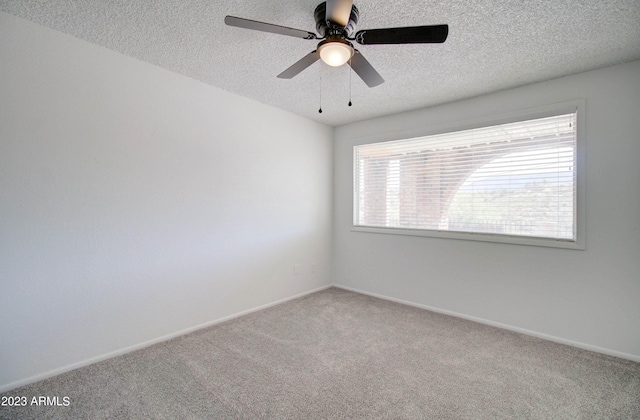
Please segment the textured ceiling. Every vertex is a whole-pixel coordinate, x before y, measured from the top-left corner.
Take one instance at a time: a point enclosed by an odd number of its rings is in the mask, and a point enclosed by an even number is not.
[[[359,29],[449,23],[449,37],[444,44],[414,45],[371,45],[357,47],[387,82],[370,89],[353,73],[351,87],[353,106],[349,107],[349,67],[330,68],[319,61],[292,80],[280,80],[275,76],[314,49],[317,42],[224,26],[223,19],[227,14],[310,31],[315,31],[313,12],[320,0],[275,0],[267,1],[233,0],[0,0],[0,10],[255,100],[334,126],[393,113],[444,103],[619,63],[640,59],[640,0],[542,0],[526,2],[507,0],[463,0],[443,2],[355,0],[360,12]],[[321,99],[324,113],[317,113]]]

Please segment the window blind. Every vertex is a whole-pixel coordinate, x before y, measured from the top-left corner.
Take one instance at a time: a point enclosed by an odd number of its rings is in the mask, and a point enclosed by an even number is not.
[[[354,147],[354,226],[417,229],[550,238],[571,241],[576,238],[576,113],[549,117],[416,138],[359,145]]]

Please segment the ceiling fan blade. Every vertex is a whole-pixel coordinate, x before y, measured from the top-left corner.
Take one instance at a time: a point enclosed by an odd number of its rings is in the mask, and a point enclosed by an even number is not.
[[[380,75],[358,50],[354,50],[354,53],[349,62],[352,68],[365,83],[370,87],[374,87],[384,83],[384,79]]]
[[[320,57],[316,50],[314,50],[298,61],[280,74],[276,77],[283,79],[290,79],[294,77],[321,58]]]
[[[409,27],[390,28],[367,30],[361,30],[356,33],[355,39],[358,43],[363,45],[382,44],[399,44],[422,43],[441,43],[445,41],[448,35],[448,25],[442,25],[421,26]]]
[[[346,27],[349,22],[353,4],[353,0],[326,0],[326,20],[339,25],[342,27]]]
[[[226,16],[224,20],[226,25],[242,28],[277,34],[295,37],[305,39],[317,39],[316,34],[307,31],[266,23],[247,19],[231,16]]]

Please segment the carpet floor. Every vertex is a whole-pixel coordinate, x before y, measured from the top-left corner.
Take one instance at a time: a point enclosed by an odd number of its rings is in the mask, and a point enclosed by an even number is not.
[[[406,418],[411,419],[640,419],[640,364],[548,341],[335,288],[331,288],[183,336],[4,393],[0,396],[25,396],[29,404],[25,407],[0,407],[1,419],[151,419],[360,419]],[[57,404],[30,404],[41,396],[58,397]]]

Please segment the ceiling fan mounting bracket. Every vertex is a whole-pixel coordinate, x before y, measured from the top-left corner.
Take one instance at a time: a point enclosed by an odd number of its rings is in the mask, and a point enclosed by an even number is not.
[[[359,11],[355,5],[352,6],[348,24],[344,27],[338,24],[332,22],[326,18],[326,2],[321,2],[316,8],[314,12],[314,16],[316,23],[316,30],[322,39],[323,38],[338,34],[345,38],[351,37],[355,32],[359,17]]]

